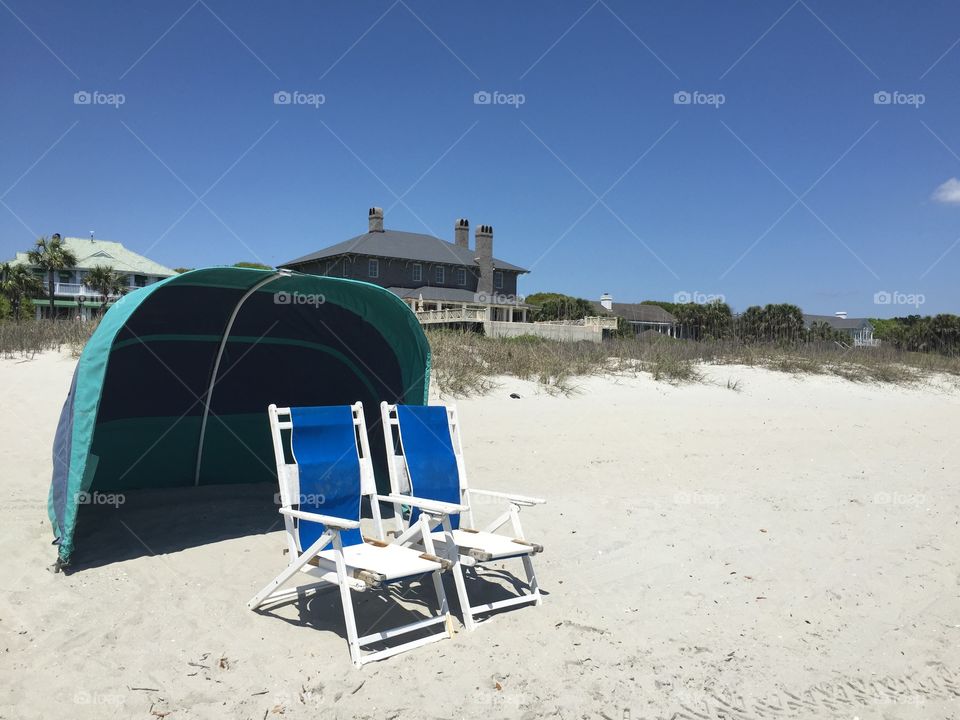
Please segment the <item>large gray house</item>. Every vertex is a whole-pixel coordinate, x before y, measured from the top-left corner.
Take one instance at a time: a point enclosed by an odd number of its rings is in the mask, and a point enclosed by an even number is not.
[[[389,289],[410,305],[423,322],[490,321],[525,321],[528,307],[520,299],[517,292],[518,277],[528,270],[493,256],[493,228],[489,224],[476,227],[473,249],[469,241],[469,221],[461,218],[454,223],[454,243],[430,235],[385,229],[383,210],[377,206],[368,210],[368,232],[285,263],[281,267],[312,274],[349,278],[374,283]]]

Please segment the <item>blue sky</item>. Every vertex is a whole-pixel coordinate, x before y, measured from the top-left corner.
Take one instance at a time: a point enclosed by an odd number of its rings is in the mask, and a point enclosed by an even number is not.
[[[495,226],[495,255],[531,269],[520,291],[557,290],[594,299],[607,290],[619,301],[722,295],[736,309],[768,302],[795,302],[810,312],[879,316],[960,311],[960,185],[949,181],[960,176],[960,7],[945,0],[913,3],[881,1],[647,2],[359,2],[175,0],[164,2],[37,2],[2,0],[0,6],[3,112],[0,116],[0,255],[9,256],[52,232],[116,240],[169,266],[198,266],[248,260],[277,264],[365,231],[368,206],[384,206],[387,227],[433,233],[450,240],[455,217]],[[475,104],[477,92],[521,95],[523,104]],[[874,302],[881,292],[920,296],[896,306]],[[275,104],[274,94],[297,91],[300,103]],[[78,105],[74,96],[85,91],[92,102]]]

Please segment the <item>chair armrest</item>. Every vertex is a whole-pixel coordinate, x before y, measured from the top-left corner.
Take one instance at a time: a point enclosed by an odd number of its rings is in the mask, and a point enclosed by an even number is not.
[[[544,499],[503,492],[468,488],[468,492],[471,493],[493,497],[501,498],[517,504],[529,506],[545,504],[546,500]]]
[[[463,505],[419,498],[415,496],[390,494],[391,495],[375,495],[377,500],[385,502],[404,504],[418,507],[429,512],[436,512],[449,515],[454,515],[468,510],[467,506]]]
[[[282,514],[302,520],[321,523],[329,527],[340,530],[355,529],[362,527],[358,521],[353,521],[340,518],[282,507],[279,511]]]

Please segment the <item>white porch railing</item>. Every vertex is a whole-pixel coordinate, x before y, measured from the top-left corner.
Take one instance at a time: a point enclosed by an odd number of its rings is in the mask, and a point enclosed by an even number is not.
[[[78,283],[64,283],[56,282],[54,285],[54,294],[60,296],[69,296],[76,297],[82,295],[91,299],[96,299],[101,297],[99,291],[84,284]],[[49,293],[49,282],[44,279],[43,284],[44,293]],[[138,288],[138,286],[130,285],[125,288],[128,292]],[[116,297],[114,294],[110,297]]]
[[[616,330],[618,326],[617,317],[593,316],[587,316],[583,318],[575,320],[563,320],[541,321],[537,324],[563,325],[574,326],[583,326],[601,329]]]
[[[486,318],[486,310],[482,308],[447,308],[445,309],[416,311],[417,318],[421,324],[425,324],[459,322],[483,322]]]

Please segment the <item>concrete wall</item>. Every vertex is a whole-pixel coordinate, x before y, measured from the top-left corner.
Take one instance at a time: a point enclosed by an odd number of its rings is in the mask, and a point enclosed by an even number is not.
[[[485,334],[490,337],[515,337],[523,335],[531,335],[559,341],[589,341],[599,343],[602,339],[602,331],[598,328],[579,325],[563,325],[540,323],[507,322],[499,321],[485,321],[484,326]]]

